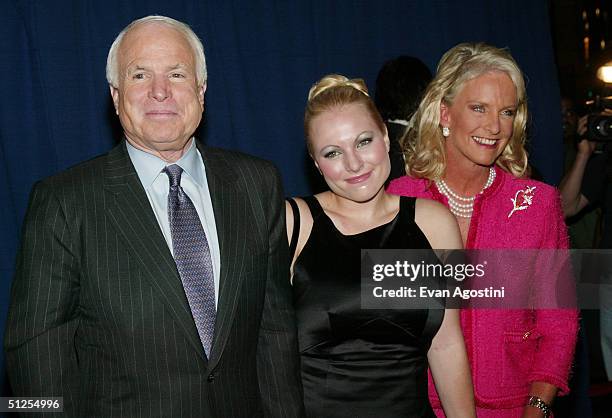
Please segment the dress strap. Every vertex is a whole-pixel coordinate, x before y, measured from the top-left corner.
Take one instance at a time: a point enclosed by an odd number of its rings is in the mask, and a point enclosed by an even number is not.
[[[416,198],[414,197],[400,196],[399,211],[399,222],[398,226],[404,230],[412,232],[416,229],[419,229],[415,222],[415,206]]]
[[[414,222],[415,214],[415,207],[416,197],[400,196],[400,212],[403,212],[405,215],[407,220],[410,220],[410,222]]]
[[[438,331],[443,320],[445,313],[444,307],[442,306],[438,308],[430,308],[427,313],[427,317],[420,339],[422,344],[430,345],[431,341]],[[441,301],[441,304],[445,304],[445,302]],[[429,349],[429,346],[426,347]]]
[[[292,210],[293,216],[293,227],[290,245],[289,244],[289,249],[290,261],[294,257],[298,242],[300,229],[300,213],[297,204],[293,198],[288,198],[287,201],[290,205]]]
[[[302,198],[306,203],[308,206],[313,218],[313,220],[324,214],[324,211],[318,200],[315,196],[308,196],[306,197],[302,197]]]

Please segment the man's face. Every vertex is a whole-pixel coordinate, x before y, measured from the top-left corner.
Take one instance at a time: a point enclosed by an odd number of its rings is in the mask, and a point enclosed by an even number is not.
[[[111,95],[127,139],[136,147],[159,156],[180,155],[199,124],[202,116],[204,100],[205,85],[199,86],[196,79],[195,59],[193,51],[183,34],[168,26],[156,23],[149,23],[136,27],[126,34],[121,43],[118,55],[119,73],[117,89],[111,86]]]

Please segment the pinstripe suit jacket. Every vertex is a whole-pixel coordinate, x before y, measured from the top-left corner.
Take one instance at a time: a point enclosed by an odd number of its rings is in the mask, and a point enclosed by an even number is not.
[[[34,186],[24,224],[22,244],[18,258],[5,337],[5,346],[10,382],[16,396],[64,396],[66,417],[203,417],[302,416],[303,408],[293,310],[291,302],[282,194],[278,173],[271,164],[243,154],[198,146],[204,158],[217,227],[221,254],[220,288],[214,343],[210,360],[205,356],[175,264],[126,149],[124,142],[109,153],[42,181]]]

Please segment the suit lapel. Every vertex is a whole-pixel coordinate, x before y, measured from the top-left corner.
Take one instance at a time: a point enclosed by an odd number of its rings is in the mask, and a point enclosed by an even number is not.
[[[204,159],[209,189],[213,207],[219,243],[221,264],[220,275],[220,285],[215,328],[215,334],[209,368],[214,368],[218,362],[225,346],[232,325],[243,278],[242,270],[247,249],[247,240],[245,236],[250,216],[246,216],[244,199],[239,192],[235,183],[236,174],[231,168],[225,159],[214,150],[203,147],[198,142],[198,147]]]
[[[205,359],[204,353],[174,260],[163,236],[147,197],[129,157],[124,142],[109,153],[105,171],[105,191],[111,195],[107,208],[107,214],[136,257],[141,269],[160,299],[164,302],[168,310],[183,330],[190,342],[201,356]]]

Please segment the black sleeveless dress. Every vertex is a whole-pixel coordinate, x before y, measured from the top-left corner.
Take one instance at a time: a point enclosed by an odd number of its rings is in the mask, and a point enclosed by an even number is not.
[[[444,310],[373,310],[360,308],[360,249],[373,248],[431,248],[427,240],[414,221],[415,198],[401,197],[399,213],[391,222],[359,234],[346,236],[339,232],[313,196],[305,199],[309,207],[314,221],[310,236],[294,265],[293,288],[301,357],[301,371],[307,416],[320,418],[333,417],[367,418],[434,417],[427,395],[427,353],[433,337],[439,328],[444,314]]]

